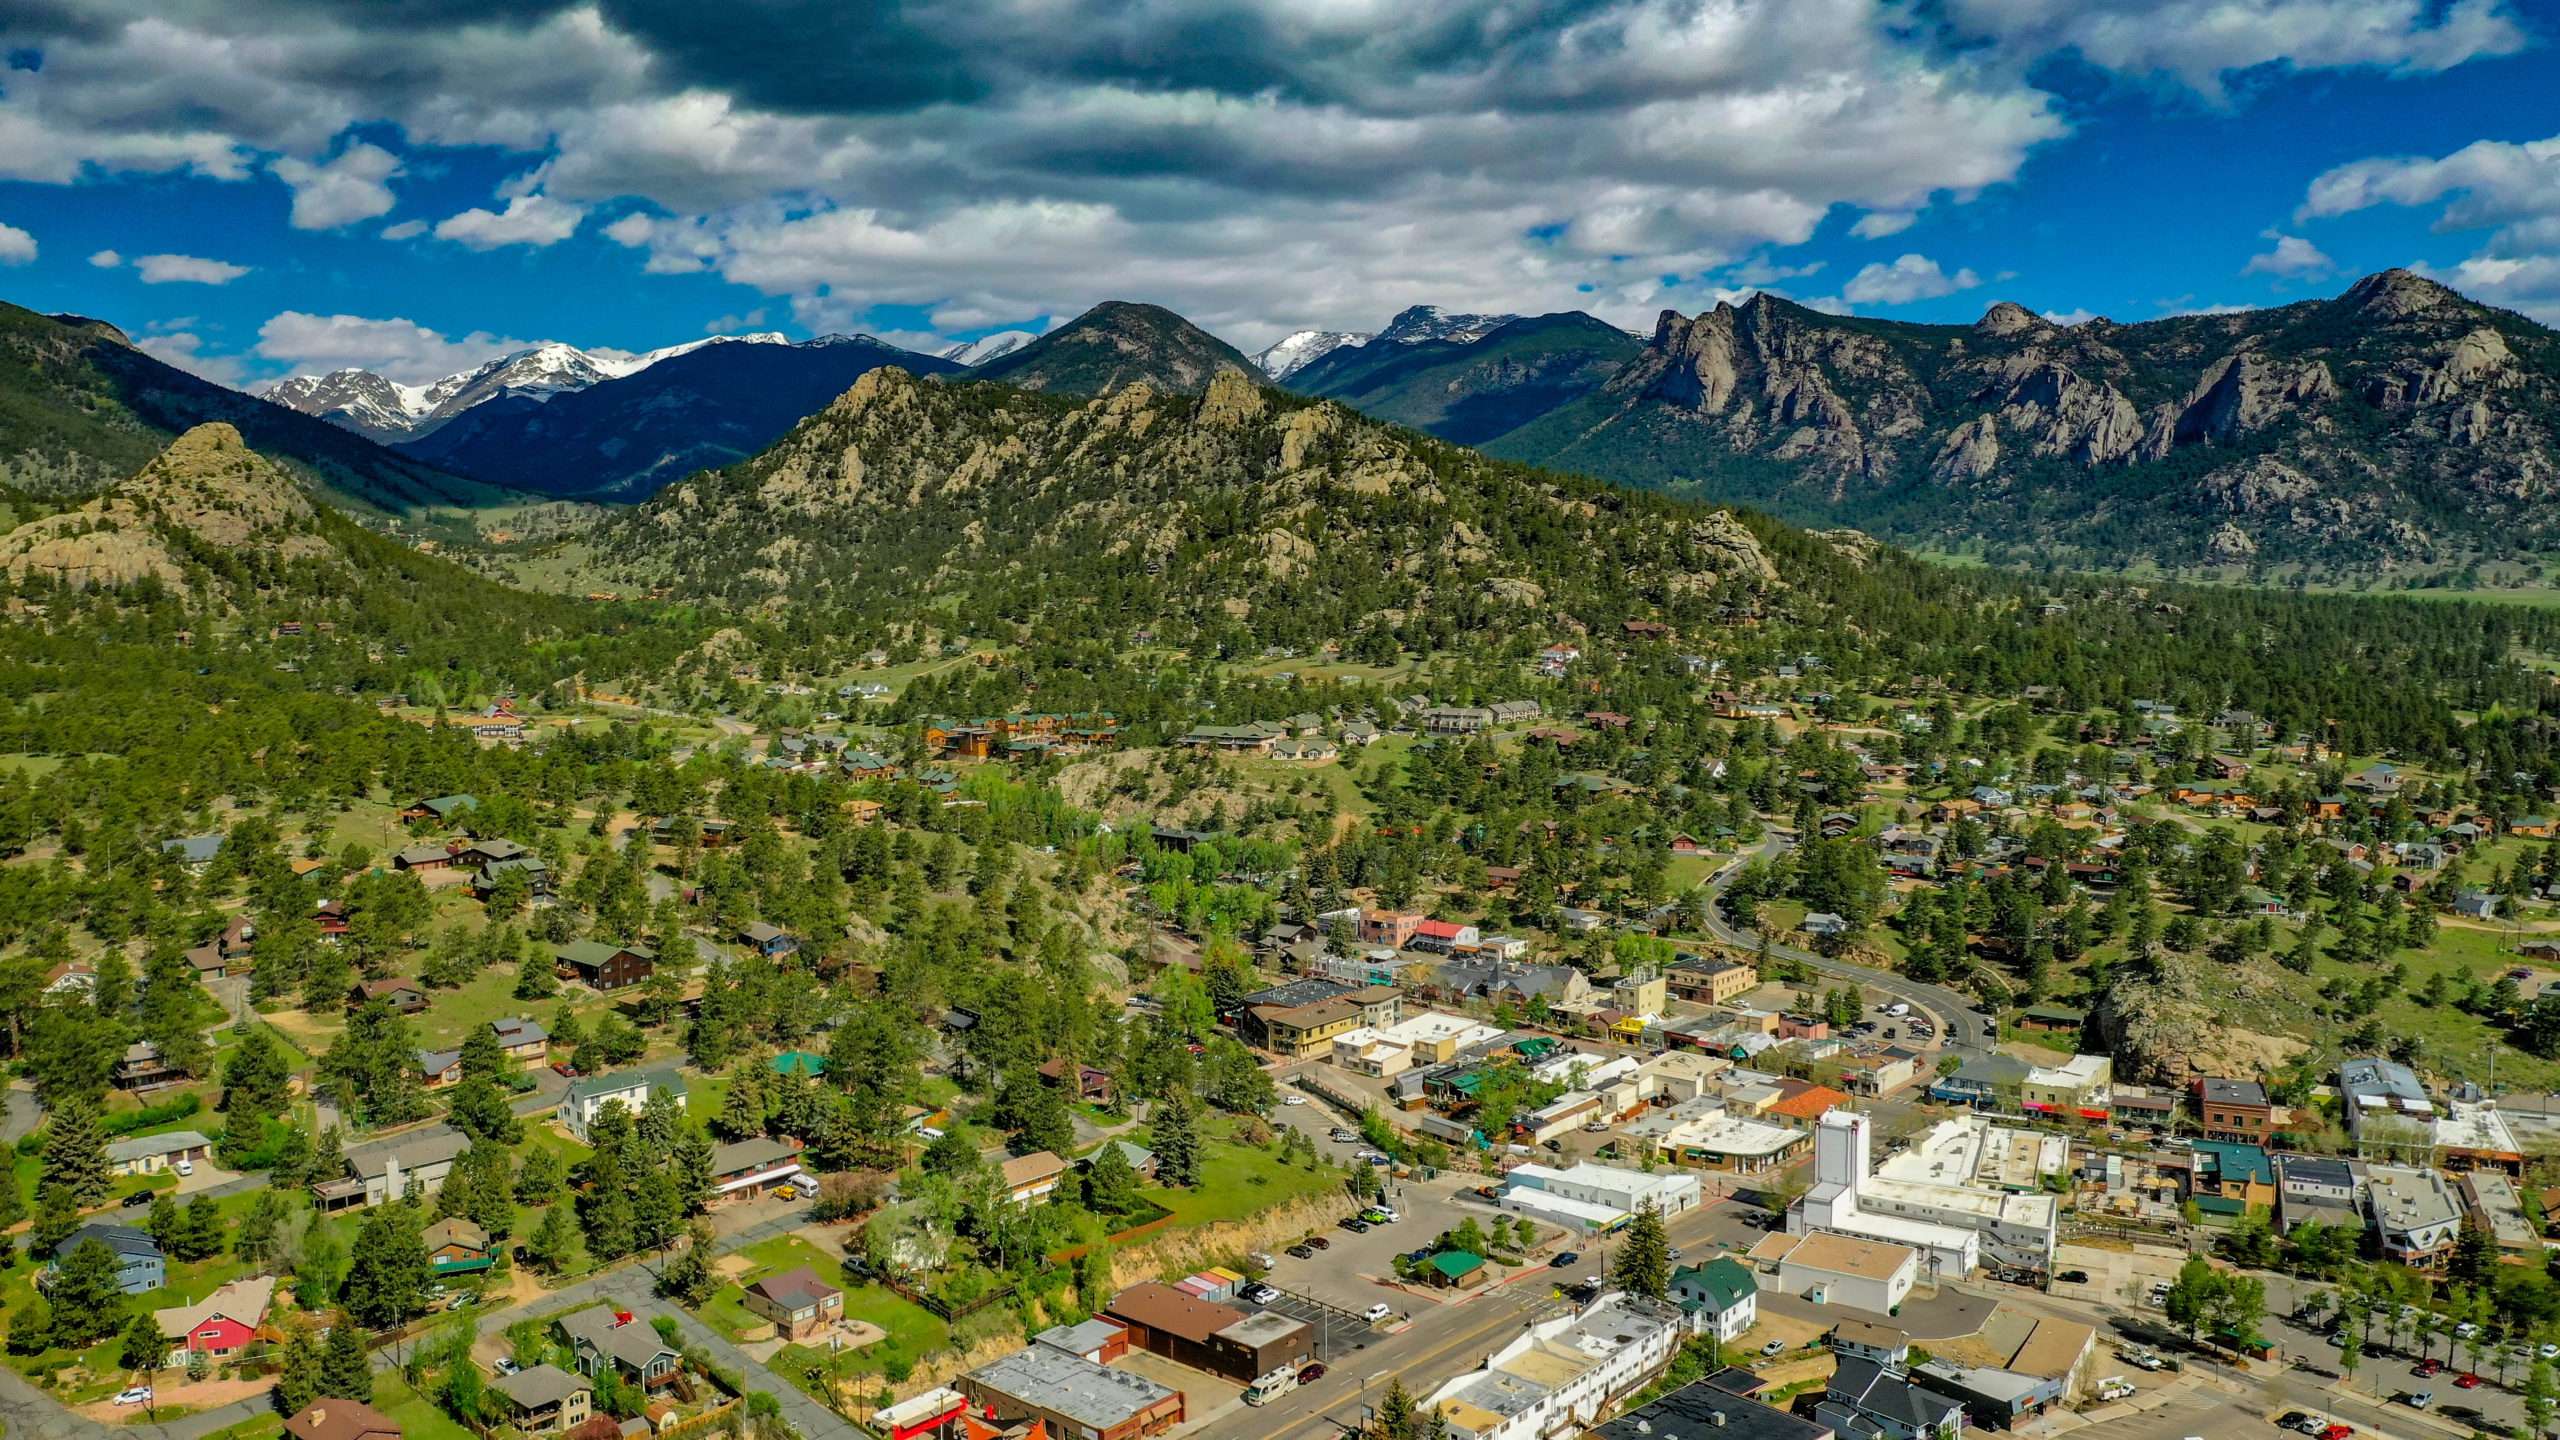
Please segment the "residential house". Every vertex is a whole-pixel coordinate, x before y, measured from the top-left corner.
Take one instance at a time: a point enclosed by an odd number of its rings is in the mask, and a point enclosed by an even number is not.
[[[225,837],[220,832],[165,840],[159,846],[161,853],[177,856],[178,863],[188,870],[200,872],[209,866],[219,853]]]
[[[565,1434],[586,1424],[593,1412],[591,1384],[583,1377],[547,1362],[509,1374],[493,1376],[486,1387],[499,1397],[508,1423],[526,1434]]]
[[[1941,1435],[1961,1435],[1966,1421],[1963,1402],[1914,1382],[1906,1372],[1882,1366],[1871,1360],[1849,1357],[1839,1361],[1814,1412],[1815,1421],[1834,1427],[1841,1436],[1864,1440],[1935,1440]]]
[[[200,980],[209,981],[245,974],[253,967],[254,926],[246,915],[236,915],[228,922],[213,940],[187,951],[186,958]]]
[[[166,1363],[173,1367],[186,1366],[196,1354],[216,1363],[241,1353],[256,1341],[277,1284],[274,1277],[265,1276],[228,1282],[197,1303],[156,1310],[153,1318],[169,1347]]]
[[[431,1090],[449,1088],[459,1084],[462,1078],[462,1053],[459,1049],[433,1050],[422,1049],[415,1052],[417,1069],[421,1077],[424,1088]]]
[[[157,1046],[148,1041],[135,1041],[124,1050],[113,1071],[114,1082],[118,1087],[134,1091],[146,1091],[181,1083],[189,1078],[186,1072],[167,1061]]]
[[[402,1198],[413,1184],[426,1194],[435,1194],[463,1151],[469,1147],[469,1136],[441,1122],[346,1150],[342,1177],[316,1182],[311,1187],[317,1207],[325,1212],[374,1206]]]
[[[609,1365],[622,1380],[653,1390],[673,1383],[681,1373],[682,1355],[661,1338],[654,1327],[608,1304],[572,1311],[555,1319],[554,1328],[572,1351],[578,1372],[592,1378]]]
[[[1040,1150],[1026,1155],[1007,1158],[999,1167],[1001,1180],[1008,1198],[1017,1205],[1036,1204],[1055,1191],[1068,1170],[1067,1163],[1053,1152]]]
[[[395,1013],[401,1015],[415,1015],[429,1008],[430,1000],[424,988],[416,981],[401,976],[360,981],[350,988],[346,1002],[348,1009],[358,1009],[375,1001],[382,1001]]]
[[[160,1173],[183,1161],[191,1165],[209,1160],[214,1149],[209,1138],[189,1129],[181,1131],[122,1138],[107,1143],[106,1157],[112,1172],[125,1175],[144,1175]]]
[[[780,1138],[750,1137],[716,1146],[712,1155],[713,1202],[737,1198],[752,1198],[801,1180],[806,1175],[799,1158],[801,1148],[796,1141]]]
[[[671,1097],[679,1111],[687,1107],[687,1089],[673,1066],[661,1065],[594,1076],[582,1076],[572,1081],[564,1093],[555,1117],[566,1132],[583,1143],[587,1141],[592,1124],[607,1106],[618,1105],[635,1117],[657,1096]]]
[[[420,799],[404,807],[398,814],[403,824],[429,821],[448,826],[458,823],[461,816],[477,808],[478,803],[475,796],[468,794],[456,794]]]
[[[757,1280],[743,1288],[742,1301],[748,1310],[773,1322],[778,1336],[797,1343],[835,1325],[843,1315],[843,1294],[839,1288],[823,1280],[809,1267],[802,1266]]]
[[[779,959],[798,952],[800,945],[799,940],[778,927],[762,921],[746,924],[739,933],[740,942],[767,959]]]
[[[133,1226],[93,1221],[80,1227],[55,1246],[53,1253],[56,1267],[84,1244],[93,1242],[104,1245],[116,1258],[118,1290],[127,1295],[137,1295],[161,1288],[166,1284],[166,1260],[156,1241],[147,1233]]]
[[[550,1037],[546,1025],[526,1017],[505,1017],[488,1022],[502,1048],[512,1060],[539,1064],[547,1060]]]
[[[598,991],[618,990],[645,982],[655,970],[657,954],[647,947],[582,940],[555,948],[556,967],[563,978],[579,981]]]
[[[1066,1089],[1072,1100],[1106,1106],[1112,1102],[1114,1091],[1112,1078],[1108,1072],[1089,1066],[1069,1062],[1063,1057],[1054,1057],[1038,1067],[1038,1072],[1046,1083]]]
[[[422,1241],[427,1251],[431,1269],[438,1276],[479,1273],[492,1267],[496,1257],[496,1247],[484,1229],[466,1217],[454,1216],[433,1222],[422,1231]]]
[[[2316,1223],[2361,1232],[2365,1224],[2360,1202],[2364,1184],[2361,1162],[2322,1156],[2286,1154],[2276,1158],[2279,1230],[2288,1234],[2306,1224]]]
[[[1673,1273],[1668,1298],[1689,1316],[1694,1333],[1712,1334],[1723,1343],[1732,1343],[1756,1323],[1758,1283],[1749,1268],[1730,1256],[1718,1256],[1701,1265],[1681,1267]]]

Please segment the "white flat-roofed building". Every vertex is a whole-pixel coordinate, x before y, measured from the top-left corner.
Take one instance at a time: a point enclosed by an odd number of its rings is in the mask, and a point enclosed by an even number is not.
[[[1667,1219],[1698,1206],[1702,1191],[1696,1176],[1679,1172],[1646,1172],[1585,1162],[1562,1170],[1537,1164],[1522,1165],[1509,1173],[1509,1187],[1537,1190],[1630,1214],[1649,1204]]]
[[[2058,1240],[2058,1199],[2042,1190],[2043,1177],[2067,1164],[2068,1146],[2061,1138],[2008,1129],[1975,1114],[1941,1122],[1881,1166],[1872,1164],[1870,1118],[1854,1111],[1832,1110],[1817,1122],[1814,1185],[1788,1217],[1789,1231],[1828,1230],[1922,1248],[1925,1265],[1943,1276],[1959,1277],[1981,1262],[2049,1270]]]
[[[1644,1087],[1643,1099],[1666,1096],[1675,1102],[1693,1100],[1708,1092],[1719,1074],[1733,1068],[1733,1062],[1727,1057],[1690,1050],[1670,1050],[1646,1060],[1638,1067],[1637,1078]]]
[[[1582,1433],[1669,1364],[1689,1331],[1687,1317],[1674,1307],[1625,1293],[1604,1293],[1582,1312],[1535,1322],[1488,1358],[1484,1366],[1446,1381],[1426,1397],[1419,1409],[1440,1416],[1453,1440],[1537,1440],[1541,1437]]]
[[[1502,1028],[1441,1012],[1426,1011],[1387,1026],[1361,1027],[1333,1038],[1331,1058],[1335,1065],[1348,1071],[1380,1078],[1397,1075],[1414,1066],[1446,1063],[1460,1053],[1498,1041],[1507,1033]]]
[[[1823,1304],[1844,1305],[1884,1316],[1897,1310],[1917,1283],[1922,1259],[1918,1250],[1884,1241],[1824,1231],[1805,1234],[1775,1234],[1764,1237],[1749,1251],[1751,1262],[1776,1291]]]

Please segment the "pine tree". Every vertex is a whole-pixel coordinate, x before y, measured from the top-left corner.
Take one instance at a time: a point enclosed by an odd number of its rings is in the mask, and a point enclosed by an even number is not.
[[[689,1307],[698,1307],[719,1285],[718,1277],[708,1262],[717,1238],[708,1221],[696,1218],[688,1229],[688,1244],[662,1267],[658,1284],[659,1293],[672,1298]]]
[[[1417,1405],[1403,1385],[1400,1377],[1392,1378],[1376,1412],[1376,1424],[1380,1435],[1386,1440],[1416,1440]]]
[[[1628,1226],[1612,1264],[1611,1280],[1619,1289],[1657,1301],[1667,1297],[1671,1278],[1667,1235],[1659,1210],[1649,1203],[1639,1208]]]
[[[513,1144],[522,1137],[522,1123],[513,1111],[508,1097],[493,1075],[468,1073],[466,1060],[466,1076],[454,1089],[449,1108],[449,1122],[476,1141],[505,1145]]]
[[[136,1314],[126,1326],[120,1360],[127,1369],[147,1373],[159,1369],[166,1362],[168,1347],[155,1317],[149,1314]]]
[[[1139,1205],[1139,1178],[1119,1143],[1105,1143],[1088,1162],[1084,1179],[1084,1195],[1087,1208],[1100,1215],[1120,1216],[1132,1213]]]
[[[529,1205],[545,1205],[561,1198],[565,1182],[564,1167],[556,1153],[538,1146],[527,1149],[517,1172],[513,1187],[513,1197],[519,1203]]]
[[[290,1067],[266,1026],[254,1023],[241,1027],[240,1038],[222,1069],[223,1089],[216,1108],[256,1132],[266,1120],[281,1117],[288,1108]]]
[[[123,1325],[126,1299],[119,1282],[119,1266],[114,1252],[100,1240],[84,1238],[56,1268],[45,1295],[53,1312],[53,1331],[56,1345],[85,1346],[117,1331]]]
[[[307,1330],[297,1327],[288,1337],[281,1353],[281,1365],[270,1396],[279,1413],[289,1417],[302,1411],[318,1396],[321,1361],[320,1347]]]
[[[1153,1118],[1153,1138],[1159,1182],[1166,1185],[1188,1187],[1198,1182],[1200,1157],[1194,1104],[1188,1094],[1178,1092],[1159,1103]]]
[[[577,1231],[566,1203],[552,1205],[528,1242],[528,1252],[536,1266],[548,1273],[556,1274],[566,1269],[576,1255]]]
[[[550,997],[558,992],[559,986],[555,962],[545,948],[538,946],[528,947],[518,965],[513,994],[515,998],[530,1000]]]
[[[354,1243],[342,1303],[355,1320],[372,1329],[388,1329],[422,1312],[433,1275],[414,1211],[405,1202],[378,1206],[368,1212]]]
[[[373,1397],[372,1376],[369,1355],[359,1320],[347,1311],[341,1309],[334,1318],[319,1357],[317,1392],[319,1396],[370,1403]],[[397,1209],[402,1207],[386,1205],[383,1209]]]
[[[730,1086],[724,1098],[715,1129],[732,1141],[765,1134],[768,1096],[763,1081],[764,1065],[752,1055],[732,1068]]]
[[[708,1136],[697,1125],[685,1124],[680,1126],[669,1160],[669,1169],[680,1213],[686,1216],[699,1216],[707,1209],[717,1183],[714,1167],[714,1148]]]
[[[106,1154],[106,1141],[95,1107],[85,1102],[68,1102],[56,1111],[46,1133],[42,1149],[40,1185],[60,1190],[81,1208],[103,1205],[112,1193],[112,1177]]]

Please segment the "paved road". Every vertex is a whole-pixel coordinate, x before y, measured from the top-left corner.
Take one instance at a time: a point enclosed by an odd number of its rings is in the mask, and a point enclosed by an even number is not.
[[[1974,999],[1946,987],[1914,981],[1893,972],[1830,957],[1770,940],[1769,953],[1805,964],[1824,974],[1855,981],[1895,996],[1935,1014],[1941,1044],[1948,1050],[1968,1055],[1990,1054],[1997,1046],[1996,1022],[1973,1013]],[[1706,882],[1708,934],[1725,944],[1748,951],[1757,949],[1763,941],[1759,933],[1729,923],[1721,907],[1725,891],[1748,860],[1774,858],[1787,847],[1787,836],[1774,830],[1754,849],[1736,857]]]

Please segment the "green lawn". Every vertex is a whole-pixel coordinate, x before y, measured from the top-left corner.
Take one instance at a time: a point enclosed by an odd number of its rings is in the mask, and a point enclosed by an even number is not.
[[[472,1432],[450,1417],[434,1402],[411,1389],[395,1371],[377,1374],[374,1383],[373,1405],[401,1425],[405,1440],[479,1440]]]
[[[1180,1225],[1191,1226],[1245,1219],[1291,1199],[1321,1191],[1339,1183],[1339,1172],[1331,1169],[1308,1169],[1292,1162],[1283,1162],[1270,1151],[1204,1136],[1200,1183],[1189,1190],[1147,1186],[1144,1196],[1171,1211]],[[1138,1135],[1138,1144],[1150,1143],[1149,1137]]]
[[[823,1383],[806,1374],[814,1366],[822,1376],[882,1375],[898,1367],[893,1361],[910,1366],[948,1346],[950,1329],[941,1319],[879,1286],[865,1285],[845,1290],[845,1318],[879,1326],[887,1337],[872,1346],[832,1355],[809,1347],[791,1344],[778,1351],[768,1367],[797,1387],[824,1399]]]
[[[748,1309],[743,1302],[744,1286],[776,1273],[805,1266],[834,1284],[840,1268],[835,1258],[800,1238],[788,1234],[761,1241],[738,1252],[754,1266],[739,1276],[737,1281],[723,1286],[699,1309],[698,1316],[708,1325],[733,1339],[771,1323]]]

